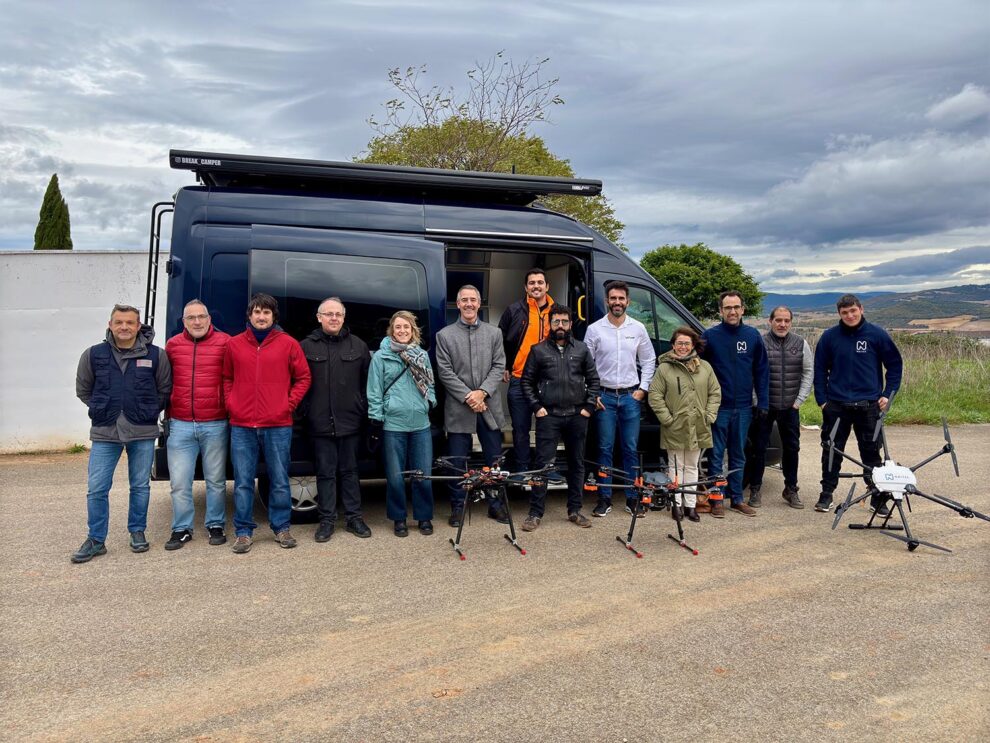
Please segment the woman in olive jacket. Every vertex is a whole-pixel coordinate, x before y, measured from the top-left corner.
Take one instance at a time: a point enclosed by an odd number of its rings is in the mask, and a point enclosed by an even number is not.
[[[677,465],[675,469],[677,481],[683,483],[698,482],[698,464],[702,450],[712,446],[711,426],[716,420],[721,399],[721,389],[712,367],[699,356],[705,343],[693,329],[684,326],[676,329],[671,338],[672,350],[659,356],[656,372],[649,389],[648,401],[661,423],[660,445],[667,451],[668,462]],[[690,491],[683,495],[687,518],[693,521],[701,520],[696,511],[706,511],[703,504],[698,508],[696,492]],[[681,498],[678,493],[676,507],[680,507]]]

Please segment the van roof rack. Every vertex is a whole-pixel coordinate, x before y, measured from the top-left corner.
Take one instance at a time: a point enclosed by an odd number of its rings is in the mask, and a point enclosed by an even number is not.
[[[350,190],[405,195],[433,195],[450,198],[491,201],[515,204],[529,204],[541,196],[562,194],[584,196],[597,196],[602,192],[602,182],[598,180],[436,169],[386,165],[282,158],[204,152],[172,149],[169,153],[170,168],[192,170],[203,185],[223,187],[258,187],[275,189],[336,190],[345,187]]]

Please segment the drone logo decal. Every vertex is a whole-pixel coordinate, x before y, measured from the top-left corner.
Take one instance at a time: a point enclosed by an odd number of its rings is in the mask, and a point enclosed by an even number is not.
[[[738,341],[736,345],[737,353],[745,353],[747,350],[747,343],[744,341]]]
[[[866,340],[856,341],[856,352],[861,353],[867,351],[868,347],[868,343]]]

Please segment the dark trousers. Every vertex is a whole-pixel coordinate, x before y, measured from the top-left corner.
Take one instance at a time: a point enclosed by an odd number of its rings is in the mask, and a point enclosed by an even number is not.
[[[476,430],[482,449],[484,464],[491,466],[501,456],[502,436],[501,430],[491,430],[486,424],[482,416],[477,414],[477,426]],[[468,433],[448,433],[448,457],[456,467],[463,467],[466,471],[469,460],[472,444],[472,435]],[[449,487],[451,506],[452,510],[463,508],[466,496],[466,492],[455,483],[451,483]]]
[[[767,418],[761,422],[755,417],[752,425],[758,429],[753,434],[754,448],[747,463],[750,487],[757,490],[762,486],[766,457],[766,451],[769,444],[774,421],[776,421],[781,442],[781,463],[785,485],[790,488],[796,488],[797,484],[800,444],[800,412],[792,407],[785,409],[769,409]]]
[[[567,511],[569,515],[581,510],[585,471],[584,464],[585,444],[589,419],[577,413],[569,416],[548,415],[541,418],[536,418],[536,465],[540,467],[555,462],[557,444],[563,439],[567,460],[567,482],[568,486]],[[546,486],[532,488],[529,515],[542,518],[545,512]]]
[[[511,376],[507,393],[507,400],[512,426],[514,462],[514,473],[530,469],[530,432],[533,413],[522,392],[520,379]]]
[[[821,493],[830,496],[836,489],[843,459],[837,452],[833,458],[832,464],[829,468],[829,439],[835,423],[839,421],[834,441],[836,449],[845,451],[845,446],[851,429],[855,432],[861,461],[866,465],[873,467],[881,465],[880,444],[872,440],[880,411],[875,401],[871,401],[865,404],[834,403],[830,402],[824,407],[821,437],[823,443]],[[873,483],[869,477],[864,476],[867,487],[872,489]]]
[[[317,475],[317,503],[320,522],[334,523],[337,518],[338,491],[344,508],[345,518],[349,520],[361,516],[361,508],[357,454],[360,434],[335,437],[322,436],[313,438]]]

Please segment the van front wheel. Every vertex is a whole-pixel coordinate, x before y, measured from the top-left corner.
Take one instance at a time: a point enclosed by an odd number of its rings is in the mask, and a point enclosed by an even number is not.
[[[316,477],[298,477],[290,476],[289,480],[291,503],[291,519],[293,523],[314,523],[318,518],[316,481]],[[267,475],[259,475],[257,479],[259,497],[267,510],[269,500],[270,480]]]

